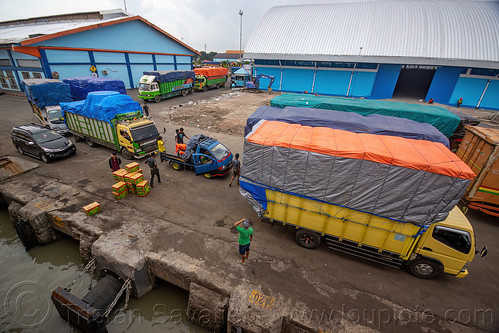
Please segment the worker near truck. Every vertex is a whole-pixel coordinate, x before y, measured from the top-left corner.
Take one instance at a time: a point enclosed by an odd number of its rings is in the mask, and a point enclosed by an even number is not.
[[[157,167],[157,162],[155,158],[156,154],[156,152],[152,152],[154,153],[151,153],[149,158],[148,158],[143,162],[145,163],[149,166],[151,174],[150,185],[151,188],[153,188],[154,178],[156,176],[158,180],[158,183],[161,183],[161,180],[158,165]]]
[[[115,152],[113,152],[112,154],[111,152],[111,157],[109,159],[109,166],[112,172],[114,172],[120,169],[121,159],[118,157],[117,156]]]
[[[177,133],[177,138],[176,143],[178,143],[183,144],[184,142],[184,137],[190,140],[190,138],[184,133],[184,129],[181,127],[179,130],[178,135]]]
[[[248,219],[242,219],[235,223],[234,225],[239,233],[238,244],[239,242],[239,253],[241,256],[241,263],[244,265],[249,256],[250,250],[250,244],[253,238],[253,228],[250,228],[250,224]],[[243,227],[238,226],[243,222]]]
[[[163,162],[163,160],[162,156],[164,156],[165,152],[166,152],[164,146],[164,142],[162,140],[162,136],[159,136],[157,143],[158,145],[158,149],[160,153],[160,161]]]
[[[237,177],[237,183],[239,187],[240,166],[240,161],[238,160],[239,156],[239,152],[235,154],[235,159],[231,162],[233,162],[233,167],[232,172],[233,172],[232,176],[229,186],[230,188],[232,185],[233,180]]]

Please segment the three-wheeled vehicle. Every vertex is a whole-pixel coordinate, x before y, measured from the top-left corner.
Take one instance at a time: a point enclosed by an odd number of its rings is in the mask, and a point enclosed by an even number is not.
[[[180,171],[184,169],[193,169],[197,175],[202,175],[206,178],[212,178],[216,176],[225,176],[232,168],[232,163],[233,155],[230,150],[217,140],[203,135],[194,135],[185,148],[185,151],[177,147],[176,151],[177,155],[161,153],[161,161],[168,161],[174,170]]]

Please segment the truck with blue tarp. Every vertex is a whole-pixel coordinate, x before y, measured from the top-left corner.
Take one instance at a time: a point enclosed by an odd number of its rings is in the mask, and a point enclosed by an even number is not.
[[[121,94],[126,95],[126,89],[123,80],[115,79],[90,76],[88,77],[78,77],[66,78],[61,81],[68,83],[73,97],[73,101],[85,100],[88,94],[89,93],[95,91],[115,91]],[[65,100],[60,102],[66,102]]]
[[[336,111],[298,107],[290,107],[280,108],[268,106],[260,106],[253,114],[248,117],[245,129],[245,135],[252,131],[253,126],[261,120],[274,120],[293,124],[299,124],[314,127],[325,127],[345,130],[357,133],[365,133],[403,137],[411,139],[439,142],[449,148],[449,139],[433,126],[429,124],[417,122],[409,119],[375,114],[364,116],[351,112]]]
[[[138,98],[143,99],[145,102],[150,101],[160,102],[161,100],[180,95],[185,96],[189,93],[192,93],[195,80],[195,72],[191,70],[187,71],[183,70],[173,70],[169,71],[145,71],[139,82],[138,92],[139,91]]]
[[[64,121],[59,103],[62,102],[69,102],[73,101],[69,85],[58,80],[52,79],[25,79],[24,81],[25,94],[33,112],[42,124],[55,131],[61,134],[67,133],[68,129]]]
[[[366,116],[372,114],[377,114],[410,119],[418,122],[431,124],[449,138],[454,134],[461,121],[460,117],[452,113],[443,107],[432,105],[422,105],[399,102],[378,100],[355,99],[326,96],[319,96],[304,94],[293,94],[288,93],[274,97],[271,101],[271,106],[282,108],[289,106],[313,108],[349,112],[354,112]]]
[[[119,151],[125,159],[140,158],[158,149],[157,142],[160,136],[153,120],[144,116],[140,105],[129,96],[110,91],[100,91],[98,92],[90,92],[85,100],[67,103],[60,103],[67,126],[77,140],[85,140],[92,148],[97,144]]]
[[[195,171],[196,175],[202,175],[206,178],[210,179],[216,176],[225,176],[232,168],[232,162],[233,156],[230,150],[216,139],[200,134],[193,136],[178,155],[174,155],[165,153],[161,153],[161,161],[168,161],[174,170],[179,171],[186,169],[191,169]]]

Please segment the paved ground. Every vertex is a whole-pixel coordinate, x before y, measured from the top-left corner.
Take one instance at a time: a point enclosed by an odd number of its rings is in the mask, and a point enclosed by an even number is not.
[[[186,241],[177,243],[186,250],[198,249],[200,260],[205,260],[208,265],[220,269],[217,260],[237,260],[236,244],[237,238],[230,226],[242,217],[249,217],[254,222],[255,236],[252,248],[254,259],[245,266],[229,265],[236,276],[243,276],[273,293],[295,302],[299,299],[322,315],[328,316],[332,311],[355,324],[359,323],[368,330],[388,332],[398,332],[402,329],[415,332],[499,332],[498,279],[499,272],[497,236],[499,229],[497,218],[470,211],[467,216],[475,227],[477,246],[488,245],[490,254],[484,259],[476,258],[470,268],[470,275],[464,279],[445,277],[430,281],[415,278],[404,272],[331,251],[323,246],[312,252],[298,247],[293,240],[294,230],[259,223],[248,203],[239,194],[237,187],[228,187],[229,178],[218,178],[210,180],[195,176],[191,171],[176,172],[165,164],[160,167],[163,183],[155,188],[146,199],[130,197],[115,204],[134,209],[137,214],[132,217],[145,226],[156,217],[215,241],[234,244],[234,251],[220,253],[212,249],[208,250]],[[110,150],[102,147],[90,148],[84,143],[77,143],[78,155],[68,159],[42,165],[23,177],[47,177],[95,195],[96,199],[103,198],[114,201],[109,187],[114,183],[107,165]],[[243,137],[212,132],[172,122],[165,114],[170,107],[230,92],[230,88],[225,88],[149,104],[158,129],[166,128],[167,150],[173,150],[173,135],[175,127],[184,126],[188,135],[203,133],[216,137],[234,152],[242,152]],[[3,120],[0,124],[0,155],[17,155],[9,137],[12,126],[36,120],[24,98],[2,95],[0,99],[0,114]],[[166,245],[162,234],[153,236],[154,248],[163,249]],[[25,160],[36,161],[23,155]],[[129,95],[137,96],[133,89]]]

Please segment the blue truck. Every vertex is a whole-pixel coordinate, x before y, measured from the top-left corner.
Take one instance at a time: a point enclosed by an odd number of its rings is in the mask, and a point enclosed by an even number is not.
[[[194,135],[185,148],[185,152],[178,155],[174,155],[165,153],[161,153],[161,161],[167,161],[174,170],[179,171],[186,169],[191,169],[195,171],[196,175],[202,175],[208,179],[218,176],[225,176],[232,168],[232,163],[233,155],[229,149],[217,140],[203,135]]]

